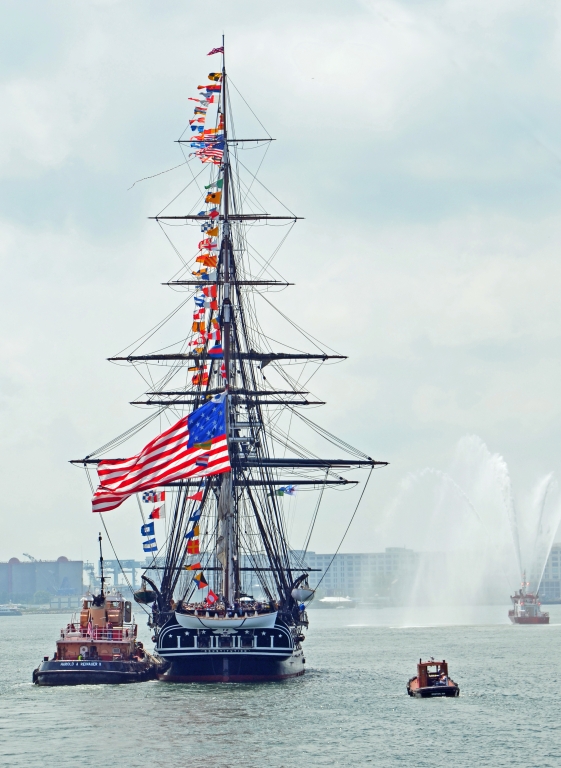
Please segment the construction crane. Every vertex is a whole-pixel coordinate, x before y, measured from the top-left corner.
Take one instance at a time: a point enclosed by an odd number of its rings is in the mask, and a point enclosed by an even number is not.
[[[38,562],[38,560],[29,554],[25,553],[23,553],[23,556],[28,558],[31,562]]]

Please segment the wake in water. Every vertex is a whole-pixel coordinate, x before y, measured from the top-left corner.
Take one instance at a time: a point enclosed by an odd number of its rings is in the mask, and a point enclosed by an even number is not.
[[[523,572],[530,585],[528,590],[536,590],[541,580],[548,555],[561,519],[561,501],[558,485],[552,473],[541,479],[524,503],[515,506],[508,467],[502,456],[490,452],[484,442],[476,436],[466,436],[459,441],[448,473],[430,467],[408,475],[402,482],[398,496],[387,513],[381,532],[394,539],[399,530],[400,542],[420,553],[418,566],[413,574],[402,575],[394,587],[394,598],[403,603],[416,604],[471,604],[508,603],[509,595],[519,587]]]

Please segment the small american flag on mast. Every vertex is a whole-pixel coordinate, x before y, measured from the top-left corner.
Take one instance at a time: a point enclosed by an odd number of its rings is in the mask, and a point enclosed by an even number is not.
[[[211,454],[209,453],[205,453],[201,455],[196,459],[196,465],[199,467],[204,468],[208,467],[210,459]]]
[[[231,470],[226,434],[226,393],[213,398],[148,443],[139,454],[128,459],[106,460],[100,461],[97,468],[100,483],[92,500],[92,512],[105,512],[117,508],[129,496],[175,481],[191,477],[220,474]]]
[[[207,55],[210,55],[208,56],[218,53],[223,53],[224,51],[224,46],[220,46],[222,47],[213,48]]]

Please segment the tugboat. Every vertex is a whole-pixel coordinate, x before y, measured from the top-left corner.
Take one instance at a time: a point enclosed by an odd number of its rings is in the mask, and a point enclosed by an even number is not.
[[[513,603],[513,609],[509,611],[509,618],[512,623],[519,624],[549,624],[549,613],[541,611],[541,606],[538,593],[535,594],[525,591],[529,585],[524,572],[521,589],[515,592],[511,599]]]
[[[459,696],[460,690],[459,686],[448,677],[448,666],[445,660],[439,661],[432,660],[425,662],[420,659],[417,668],[417,676],[413,677],[408,681],[407,688],[407,694],[418,698],[439,697],[455,697]]]
[[[38,685],[49,686],[91,684],[108,684],[140,682],[157,678],[158,673],[164,671],[167,665],[164,661],[147,653],[142,643],[137,641],[137,626],[133,620],[130,601],[125,600],[120,592],[113,587],[109,593],[104,592],[103,557],[100,555],[101,571],[101,589],[99,595],[86,594],[83,599],[82,607],[79,618],[74,615],[71,622],[61,632],[56,644],[56,651],[52,659],[45,655],[42,663],[33,672],[33,682]],[[99,537],[101,552],[101,533]]]

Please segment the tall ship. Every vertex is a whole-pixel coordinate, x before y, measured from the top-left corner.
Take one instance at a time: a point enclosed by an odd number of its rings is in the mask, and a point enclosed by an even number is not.
[[[508,615],[511,622],[517,624],[549,624],[549,612],[542,612],[538,593],[534,594],[526,591],[529,584],[526,580],[526,576],[524,573],[521,587],[511,598],[513,606]]]
[[[146,609],[157,654],[168,664],[160,679],[171,682],[249,681],[276,680],[303,675],[305,667],[303,644],[308,623],[306,604],[313,597],[305,555],[326,489],[355,490],[347,507],[340,504],[343,531],[355,515],[373,470],[384,465],[312,422],[304,409],[323,404],[306,387],[319,366],[346,359],[280,313],[311,349],[277,342],[261,326],[260,313],[277,309],[267,296],[290,285],[271,265],[279,246],[266,256],[255,242],[264,225],[282,227],[282,242],[299,217],[288,210],[270,215],[257,197],[262,182],[245,167],[247,148],[268,149],[271,137],[240,137],[236,134],[223,45],[209,53],[221,57],[221,66],[193,96],[193,117],[179,143],[188,164],[199,160],[204,165],[187,186],[193,198],[185,205],[183,191],[172,201],[177,211],[168,206],[154,218],[182,262],[179,272],[166,284],[186,294],[179,309],[194,301],[192,320],[178,324],[175,310],[166,318],[180,328],[180,341],[146,349],[155,339],[151,331],[137,345],[110,359],[113,363],[135,366],[149,386],[132,404],[151,409],[148,418],[84,458],[73,461],[96,479],[92,511],[101,513],[104,526],[123,501],[136,495],[144,550],[149,561],[134,599]],[[303,496],[309,510],[309,530],[298,551],[289,544],[287,509],[297,495]],[[152,430],[152,439],[132,458],[111,458],[127,454],[117,448],[142,430]],[[322,442],[335,458],[316,455]],[[362,482],[345,476],[362,468]],[[313,436],[313,450],[305,446],[305,434]]]

